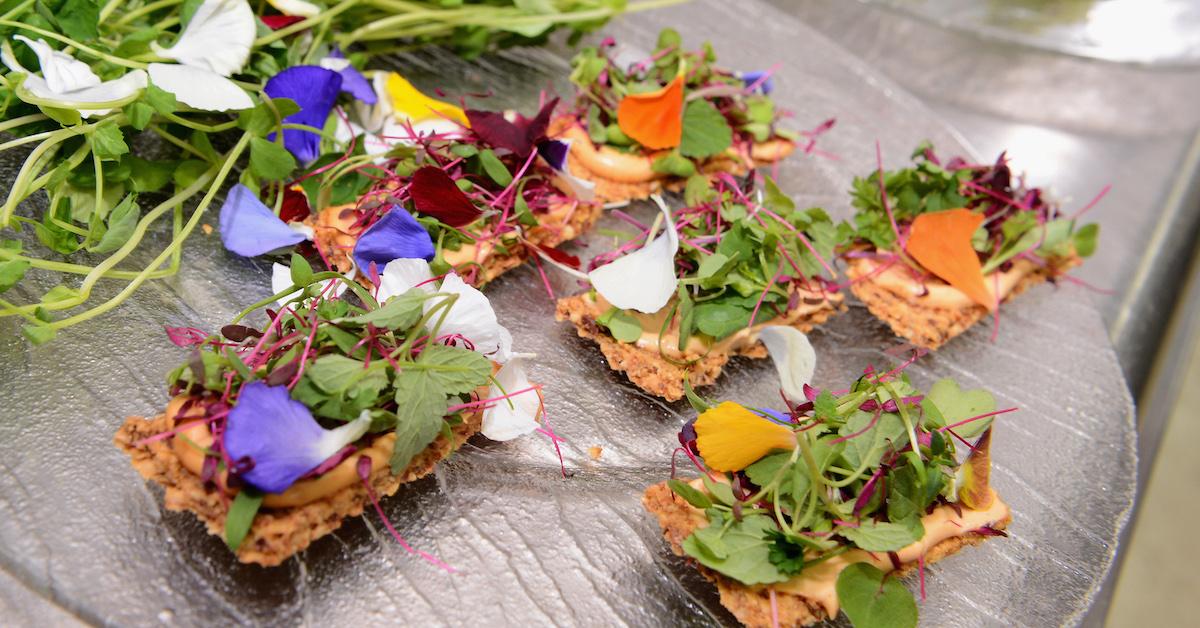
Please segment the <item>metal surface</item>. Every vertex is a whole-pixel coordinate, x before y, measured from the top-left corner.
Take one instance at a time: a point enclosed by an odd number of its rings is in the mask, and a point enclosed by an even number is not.
[[[0,506],[0,567],[25,586],[89,623],[123,625],[433,623],[696,625],[732,623],[709,586],[671,553],[639,503],[641,489],[668,476],[674,434],[691,413],[684,404],[664,404],[637,392],[566,325],[556,324],[535,272],[523,267],[488,290],[518,349],[539,354],[530,376],[544,382],[551,424],[562,437],[569,478],[561,478],[551,444],[533,437],[499,445],[478,438],[442,466],[436,477],[409,485],[385,503],[385,511],[410,542],[460,569],[450,576],[404,553],[381,529],[375,515],[357,519],[273,571],[239,565],[190,515],[163,511],[159,495],[139,479],[109,440],[125,415],[154,413],[166,402],[162,375],[184,357],[161,333],[162,324],[216,328],[242,305],[268,294],[268,263],[228,256],[214,236],[198,236],[186,248],[181,275],[148,286],[106,318],[70,329],[49,346],[30,348],[17,338],[12,321],[0,322]],[[947,375],[995,391],[999,404],[1023,409],[1000,420],[994,442],[995,486],[1015,511],[1010,537],[970,549],[929,569],[925,625],[1047,625],[1077,622],[1089,606],[1107,570],[1133,501],[1136,460],[1132,405],[1100,316],[1077,286],[1040,286],[1005,309],[997,342],[983,325],[908,369],[918,386]],[[767,5],[708,1],[619,21],[606,30],[635,51],[646,53],[659,26],[676,25],[691,43],[710,38],[729,67],[756,69],[783,61],[777,97],[796,114],[795,127],[808,128],[835,114],[839,125],[821,144],[839,159],[793,158],[779,171],[781,186],[803,204],[822,204],[839,218],[850,215],[846,190],[852,176],[874,168],[874,140],[881,140],[889,166],[898,166],[916,142],[929,136],[947,151],[967,149],[928,109],[821,36]],[[501,94],[496,105],[532,104],[536,88],[554,84],[565,92],[566,51],[525,51],[463,64],[434,54],[397,60],[424,87],[439,83]],[[842,385],[869,363],[883,364],[896,339],[856,305],[812,336],[820,359],[815,384]],[[708,396],[774,405],[777,381],[769,363],[737,360]],[[591,236],[576,251],[589,255],[612,246],[603,236]],[[569,279],[550,277],[559,294],[577,289]],[[590,446],[604,447],[599,461],[587,455]]]

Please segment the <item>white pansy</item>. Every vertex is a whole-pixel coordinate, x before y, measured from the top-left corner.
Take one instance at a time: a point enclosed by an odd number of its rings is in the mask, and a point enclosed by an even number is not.
[[[319,15],[321,8],[303,0],[267,0],[271,6],[285,15],[289,16],[312,17]]]
[[[255,106],[248,94],[229,79],[203,68],[185,65],[152,63],[148,68],[150,79],[157,87],[173,94],[178,101],[196,109],[212,111],[225,111],[246,109]]]
[[[387,263],[380,275],[380,281],[377,293],[377,300],[381,303],[395,296],[401,295],[413,288],[420,286],[422,290],[432,293],[434,288],[430,266],[424,259],[400,258]]]
[[[527,390],[533,386],[527,378],[523,365],[524,359],[514,358],[502,366],[495,376],[495,381],[489,389],[488,398],[496,400],[483,413],[481,431],[487,438],[497,441],[506,441],[531,433],[539,427],[537,419],[541,412],[541,398],[537,390]],[[513,395],[507,398],[497,399],[506,395]]]
[[[797,329],[789,326],[768,326],[759,331],[759,339],[766,347],[773,361],[779,376],[783,393],[790,401],[797,402],[805,399],[804,385],[811,382],[816,367],[816,354],[806,335]]]
[[[11,70],[25,75],[22,85],[22,89],[37,99],[61,104],[61,108],[77,110],[83,116],[104,115],[110,112],[111,108],[87,108],[88,103],[106,104],[132,100],[147,84],[146,73],[141,70],[134,70],[115,80],[103,81],[85,64],[64,53],[54,50],[43,40],[34,40],[18,35],[14,39],[22,41],[32,49],[38,57],[42,77],[22,66],[15,58],[7,41],[0,51],[0,61]]]
[[[668,207],[657,197],[653,199],[659,204],[665,223],[663,233],[640,249],[593,270],[587,274],[594,288],[612,305],[621,309],[630,309],[649,314],[657,312],[665,306],[675,292],[678,281],[675,272],[675,256],[679,248],[679,238]]]
[[[185,65],[202,68],[226,77],[241,70],[247,61],[256,35],[256,20],[247,0],[204,0],[171,48],[163,48],[153,41],[151,47],[158,55],[175,60]]]

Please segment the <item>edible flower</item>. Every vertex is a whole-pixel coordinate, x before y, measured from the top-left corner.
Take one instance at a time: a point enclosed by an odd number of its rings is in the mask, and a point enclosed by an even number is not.
[[[734,402],[726,401],[705,411],[697,418],[694,427],[697,437],[696,445],[707,466],[714,471],[724,472],[741,471],[774,450],[792,450],[798,445],[793,430],[761,416]]]
[[[679,145],[682,138],[682,115],[684,100],[684,77],[681,73],[663,88],[651,92],[626,95],[618,106],[617,116],[618,126],[623,133],[645,147],[653,149],[668,149]]]
[[[655,197],[665,220],[664,232],[640,249],[597,268],[588,273],[588,277],[596,291],[613,306],[622,309],[631,309],[650,314],[655,313],[665,306],[675,292],[678,281],[675,272],[675,256],[679,249],[679,239],[670,211],[660,198]]]
[[[961,208],[921,214],[913,220],[905,250],[928,271],[942,279],[988,310],[994,310],[996,306],[995,300],[985,283],[981,264],[972,243],[973,235],[985,219],[982,215]]]
[[[431,216],[452,227],[462,227],[474,222],[482,213],[444,170],[435,166],[424,166],[413,173],[408,191],[413,200],[415,208],[418,212]]]
[[[512,355],[512,337],[509,331],[499,323],[495,311],[486,296],[477,289],[463,281],[457,274],[451,273],[444,278],[436,292],[457,295],[457,299],[445,314],[443,319],[439,316],[433,319],[434,324],[441,318],[441,324],[437,332],[440,337],[454,338],[456,343],[461,340],[468,341],[473,349],[499,363],[506,363]],[[414,288],[430,292],[434,291],[431,271],[427,261],[420,259],[397,259],[387,264],[380,275],[380,282],[376,297],[381,304]],[[426,313],[439,303],[439,299],[427,299],[424,305]]]
[[[571,140],[546,139],[538,143],[537,150],[542,159],[553,169],[557,172],[560,178],[564,180],[571,189],[574,196],[582,201],[592,201],[595,197],[595,183],[575,176],[570,172],[568,156],[570,151]]]
[[[212,111],[240,110],[252,107],[254,103],[245,92],[227,77],[241,70],[247,62],[256,35],[257,23],[247,0],[204,0],[197,9],[181,34],[170,48],[164,48],[156,42],[151,42],[151,47],[158,56],[176,60],[180,64],[152,63],[147,68],[151,81],[158,87],[173,94],[178,101],[193,108]]]
[[[357,267],[370,276],[370,265],[373,261],[378,268],[383,268],[391,261],[402,258],[419,258],[428,261],[432,260],[436,253],[432,240],[428,232],[408,211],[401,207],[393,207],[360,236],[352,252],[352,257]]]
[[[739,73],[738,75],[748,89],[753,87],[755,91],[764,95],[769,95],[774,89],[774,84],[773,73],[769,71],[752,71]]]
[[[816,354],[806,335],[794,327],[782,325],[764,327],[759,333],[759,339],[766,347],[779,375],[783,393],[790,401],[800,401],[806,398],[804,387],[811,382],[816,367]]]
[[[241,473],[240,477],[249,484],[267,493],[281,493],[310,471],[316,468],[347,445],[361,438],[371,424],[368,413],[335,429],[327,430],[321,427],[304,404],[291,398],[287,386],[269,386],[260,380],[245,384],[241,389],[237,401],[228,414],[224,436],[226,452],[237,462],[248,461],[253,464],[249,470]]]
[[[10,70],[26,75],[21,85],[22,89],[40,100],[61,103],[62,108],[77,110],[84,117],[107,114],[112,108],[85,108],[87,103],[97,103],[119,105],[135,97],[147,84],[146,73],[140,70],[134,70],[117,79],[103,82],[88,65],[60,51],[55,50],[43,40],[32,40],[21,35],[14,35],[14,39],[24,42],[37,55],[42,76],[37,75],[22,66],[12,53],[10,45],[5,41],[0,59]]]
[[[350,62],[338,48],[334,48],[325,58],[320,61],[320,66],[339,73],[342,78],[341,91],[348,93],[356,99],[364,103],[373,105],[379,100],[378,96],[372,86],[371,82],[356,68]]]
[[[523,364],[524,358],[514,357],[502,366],[494,377],[494,382],[489,389],[488,398],[497,400],[483,412],[481,432],[488,438],[495,441],[507,441],[531,433],[539,427],[537,418],[542,408],[542,400],[539,393],[528,380]]]
[[[304,0],[267,0],[271,6],[286,16],[314,17],[320,14],[321,8]]]
[[[542,105],[538,113],[532,118],[527,118],[519,113],[513,113],[511,121],[506,113],[477,110],[467,110],[465,114],[470,124],[471,131],[485,142],[499,148],[506,149],[521,158],[526,158],[539,141],[544,139],[551,115],[559,102],[559,98],[553,98]]]
[[[273,98],[290,98],[300,107],[299,111],[284,118],[284,123],[305,125],[319,129],[323,128],[342,87],[343,80],[341,73],[319,66],[304,65],[287,68],[269,79],[264,88],[267,95]],[[283,134],[285,147],[301,162],[305,164],[312,162],[319,156],[320,135],[312,131],[296,129],[284,129]],[[267,139],[273,139],[273,132]]]
[[[397,73],[391,71],[385,75],[384,86],[394,115],[400,120],[406,120],[412,124],[414,131],[419,135],[425,133],[441,134],[458,132],[469,123],[463,110],[455,105],[431,98],[420,92],[407,80]]]
[[[227,250],[245,257],[253,257],[281,248],[294,245],[309,238],[304,232],[285,223],[260,201],[255,193],[244,185],[239,183],[230,189],[219,215],[219,226],[222,242]]]

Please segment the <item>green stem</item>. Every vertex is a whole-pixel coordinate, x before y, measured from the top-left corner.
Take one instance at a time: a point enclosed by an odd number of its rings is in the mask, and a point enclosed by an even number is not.
[[[46,115],[39,113],[35,114],[31,114],[11,119],[3,123],[0,123],[0,132],[4,132],[23,125],[49,119]]]
[[[75,48],[81,52],[88,54],[99,59],[104,60],[116,65],[133,69],[146,69],[146,64],[130,61],[123,58],[108,54],[77,42],[69,38],[47,30],[19,22],[4,19],[0,19],[0,26],[6,26],[35,33],[42,36]]]
[[[256,39],[253,45],[254,50],[294,34],[311,28],[325,21],[329,20],[359,4],[361,0],[348,0],[324,11],[320,15],[311,17]]]
[[[11,17],[22,14],[34,6],[34,0],[25,0],[7,12],[0,16],[0,20],[6,20]]]
[[[119,26],[127,24],[134,21],[143,16],[154,12],[160,9],[180,4],[183,0],[158,0],[158,1],[150,3],[142,7],[129,12],[117,20],[115,24]],[[121,1],[119,0],[112,0],[109,5]],[[102,12],[101,21],[105,20]]]

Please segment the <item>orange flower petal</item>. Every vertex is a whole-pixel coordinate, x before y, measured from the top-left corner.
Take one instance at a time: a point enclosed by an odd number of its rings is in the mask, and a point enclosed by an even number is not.
[[[721,472],[741,470],[760,459],[774,449],[793,450],[796,446],[795,434],[791,429],[755,414],[739,404],[726,401],[706,411],[699,416],[694,425],[697,435],[697,448],[709,468]]]
[[[682,115],[684,99],[683,89],[684,85],[683,75],[681,74],[661,89],[653,92],[627,95],[619,104],[617,114],[619,130],[643,146],[652,149],[668,149],[679,145],[682,137]]]
[[[972,245],[972,237],[985,218],[981,215],[961,208],[918,215],[913,222],[905,250],[928,271],[950,284],[984,307],[993,310],[996,305],[994,296],[987,288],[978,256]]]

